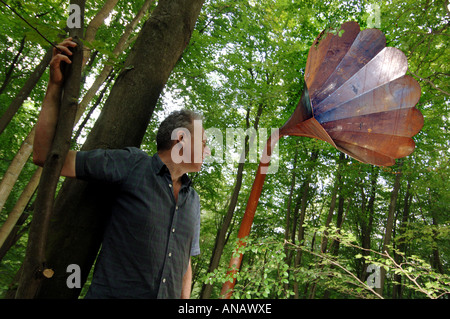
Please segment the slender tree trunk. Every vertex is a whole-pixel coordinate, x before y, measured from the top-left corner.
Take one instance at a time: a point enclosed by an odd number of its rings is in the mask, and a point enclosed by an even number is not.
[[[383,245],[382,252],[388,252],[388,246],[391,242],[392,233],[394,222],[394,218],[399,189],[400,189],[400,183],[402,175],[402,162],[399,162],[399,170],[396,174],[394,182],[393,189],[391,193],[391,196],[389,208],[386,224],[386,230]],[[380,267],[380,287],[375,289],[377,293],[382,296],[383,292],[386,275],[386,270],[382,267]]]
[[[235,185],[226,214],[224,218],[221,226],[216,236],[215,244],[208,269],[208,273],[214,271],[219,265],[220,261],[226,242],[226,235],[230,226],[234,213],[242,183],[244,169],[245,159],[247,157],[249,150],[248,140],[249,140],[248,134],[245,138],[245,144],[237,172]],[[201,297],[203,299],[209,299],[211,295],[213,286],[209,284],[205,284],[202,286]],[[258,129],[259,121],[263,108],[263,104],[260,104],[257,113],[254,124],[255,131]],[[250,127],[249,122],[250,108],[248,108],[246,117],[247,127],[248,129]],[[250,144],[252,144],[255,137],[250,137],[251,139]]]
[[[31,188],[25,188],[19,199],[10,214],[14,214],[18,216],[16,221],[11,225],[12,229],[11,229],[2,245],[0,247],[0,262],[4,257],[9,250],[23,235],[23,234],[28,233],[31,222],[29,222],[24,226],[23,226],[27,220],[33,209],[31,200],[30,199],[33,195],[24,194]],[[15,211],[20,211],[20,214],[15,214]],[[39,177],[36,182],[37,184],[39,181]],[[10,284],[14,285],[17,281]],[[41,170],[41,168],[38,169]],[[14,296],[11,297],[14,298]]]
[[[95,110],[101,102],[102,101],[105,94],[110,85],[111,81],[113,80],[115,75],[112,69],[105,82],[103,88],[94,104],[89,110],[85,116],[83,120],[78,127],[76,132],[73,137],[73,143],[76,143],[82,131],[92,115]]]
[[[10,122],[21,106],[26,98],[27,98],[45,71],[51,59],[52,55],[52,48],[50,48],[43,57],[41,61],[37,67],[33,71],[21,89],[17,94],[14,99],[10,104],[7,109],[3,114],[0,119],[0,135]]]
[[[123,71],[118,77],[104,106],[100,116],[90,133],[82,149],[85,150],[97,148],[120,148],[128,146],[139,146],[141,142],[158,99],[172,70],[189,41],[204,0],[167,0],[159,2],[148,21],[144,25],[125,63]],[[84,285],[101,243],[103,228],[109,213],[109,205],[112,195],[106,187],[74,179],[66,179],[56,199],[50,230],[46,254],[48,265],[56,272],[52,280],[44,281],[37,298],[78,298],[81,289],[70,289],[66,286],[67,268],[70,264],[77,264],[81,270],[81,281]]]
[[[291,225],[292,215],[296,214],[291,214],[292,200],[294,195],[296,180],[296,176],[298,157],[299,151],[297,147],[296,150],[292,172],[292,176],[289,194],[286,212],[285,230],[285,234],[284,239],[286,243],[290,241],[291,235],[293,231],[291,233]],[[285,249],[285,257],[284,262],[288,265],[290,265],[292,249],[291,251],[286,244]],[[284,285],[284,289],[287,291],[289,288],[289,282]],[[290,269],[287,270],[290,272]]]
[[[335,209],[338,193],[342,190],[341,183],[341,168],[342,164],[345,159],[345,154],[341,152],[338,159],[338,167],[336,171],[336,176],[333,188],[331,201],[328,214],[324,225],[328,228],[332,220]],[[325,254],[327,252],[328,240],[328,233],[326,228],[322,237],[321,248],[321,253]],[[309,299],[313,299],[315,297],[317,285],[317,281],[314,281],[311,286],[309,295]],[[342,209],[341,205],[342,201],[342,196],[339,196],[339,209]],[[324,267],[322,264],[318,269],[323,269]],[[313,248],[313,243],[311,246],[311,251]],[[324,295],[327,296],[327,290]]]
[[[302,196],[297,196],[294,209],[293,212],[292,220],[292,224],[289,241],[293,244],[295,245],[296,243],[296,232],[299,216],[300,208],[302,204]],[[285,262],[287,265],[291,266],[292,260],[295,251],[291,251],[286,257]],[[301,189],[305,186],[302,184],[303,185],[299,188]]]
[[[338,234],[340,234],[340,229],[344,220],[344,206],[345,200],[344,196],[340,193],[338,201],[338,206],[336,222],[336,226],[338,229]],[[339,241],[335,239],[332,244],[331,246],[331,250],[330,251],[332,255],[337,256],[339,251],[340,242]],[[347,211],[349,207],[349,205],[348,204],[347,207]]]
[[[433,250],[432,255],[433,253],[432,260],[433,260],[432,265],[440,274],[444,274],[444,267],[441,260],[440,255],[436,241],[437,233],[436,229],[433,229],[433,239],[434,241],[433,246]],[[437,226],[438,225],[437,220],[434,215],[432,219],[433,226]]]
[[[31,133],[27,137],[22,144],[19,150],[13,159],[11,163],[5,173],[0,183],[0,211],[2,210],[9,196],[9,195],[15,184],[19,175],[27,161],[32,151],[33,145],[34,131],[34,127]]]
[[[19,59],[19,58],[23,51],[26,37],[24,36],[21,41],[20,44],[19,49],[17,53],[13,59],[5,75],[5,79],[4,79],[3,83],[0,88],[0,94],[2,94],[4,90],[5,90],[11,79],[11,77],[15,68],[16,64]]]
[[[336,177],[333,189],[332,194],[329,210],[325,224],[325,227],[328,227],[332,220],[332,219],[335,209],[337,195],[341,185],[341,174],[340,170],[341,166],[342,163],[345,158],[345,154],[341,152],[339,156],[338,163],[338,167],[336,173]],[[324,253],[327,251],[328,237],[328,233],[325,229],[322,239],[321,246],[321,252]]]
[[[15,226],[17,222],[20,218],[26,206],[35,192],[41,176],[42,168],[38,167],[31,178],[29,182],[22,192],[19,198],[11,211],[8,215],[6,220],[0,229],[0,247],[4,247],[3,246],[6,240]]]
[[[373,227],[374,212],[374,208],[376,193],[376,188],[378,176],[378,169],[372,166],[371,178],[371,182],[370,195],[367,206],[364,205],[362,212],[363,217],[362,217],[360,222],[361,232],[361,242],[363,250],[362,253],[363,256],[369,256],[371,253],[367,250],[371,248],[371,238]],[[365,282],[369,274],[367,272],[368,263],[365,262],[365,258],[362,261],[361,273],[360,276],[361,280]]]
[[[403,214],[401,222],[399,226],[398,235],[396,236],[398,244],[397,248],[399,252],[406,253],[406,244],[405,239],[401,237],[405,232],[407,225],[408,220],[410,211],[411,197],[410,189],[412,184],[408,181],[404,199]],[[402,283],[402,278],[401,274],[394,274],[393,297],[393,299],[402,299],[402,292],[403,288]],[[397,263],[401,263],[402,256],[398,254],[394,254]]]
[[[298,158],[298,147],[296,150],[292,172],[292,176],[289,194],[286,212],[285,229],[285,235],[284,237],[285,241],[289,241],[291,232],[291,218],[292,220],[291,212],[292,200],[294,193],[296,181],[296,174]],[[286,260],[288,260],[288,250],[285,250],[286,254]]]
[[[302,243],[304,236],[304,225],[303,227],[305,217],[308,198],[310,184],[312,175],[316,162],[318,155],[318,151],[314,150],[311,155],[309,162],[310,166],[306,173],[306,177],[304,181],[302,186],[300,215],[298,223],[298,234],[297,232],[298,245],[302,245]],[[301,261],[302,251],[298,249],[294,262],[294,267],[296,268],[300,265]],[[294,284],[294,294],[295,292],[294,298],[297,299],[299,298],[298,285],[297,281]]]
[[[85,42],[92,42],[95,38],[98,28],[103,24],[105,19],[109,16],[111,12],[116,5],[119,0],[106,0],[101,9],[97,13],[87,26],[85,31],[84,38]],[[83,52],[83,66],[86,64],[89,58],[91,50],[86,48]]]
[[[344,207],[345,199],[343,195],[339,193],[338,205],[336,222],[336,226],[338,229],[338,233],[340,233],[340,229],[342,225],[344,217]],[[339,240],[334,239],[331,244],[330,247],[330,251],[333,256],[337,256],[339,252],[339,248],[340,244]],[[331,293],[330,289],[326,289],[324,293],[322,298],[325,299],[329,299],[330,293]],[[331,264],[330,268],[334,268],[333,264],[332,266]],[[314,292],[315,294],[315,289]]]
[[[54,198],[61,171],[68,151],[70,147],[71,136],[77,109],[81,83],[81,76],[83,53],[83,47],[80,40],[83,36],[84,24],[83,26],[84,15],[85,0],[74,0],[70,2],[79,6],[81,26],[80,28],[71,28],[68,33],[78,44],[73,53],[72,60],[72,64],[66,68],[64,85],[55,136],[50,151],[44,164],[35,205],[35,208],[29,234],[28,244],[24,261],[23,268],[15,298],[22,299],[29,299],[35,297],[43,280],[53,276],[53,272],[47,265],[45,253],[50,219],[53,211]]]

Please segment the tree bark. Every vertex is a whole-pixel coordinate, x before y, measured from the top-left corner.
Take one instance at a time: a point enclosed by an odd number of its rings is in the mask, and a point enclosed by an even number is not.
[[[16,294],[16,298],[21,299],[30,299],[35,297],[44,279],[53,277],[53,270],[47,266],[45,253],[50,219],[52,215],[55,194],[61,171],[68,151],[70,147],[71,136],[77,110],[81,83],[81,74],[83,54],[83,48],[82,43],[78,40],[83,37],[84,24],[83,26],[84,15],[85,0],[74,0],[70,2],[79,6],[80,12],[81,28],[69,28],[69,35],[79,44],[73,51],[72,64],[66,67],[65,78],[58,120],[55,135],[51,149],[44,164],[38,190],[32,222],[30,228],[28,243],[21,276]]]
[[[158,99],[172,70],[189,41],[204,0],[168,0],[159,2],[152,15],[144,25],[125,63],[124,69],[115,82],[101,114],[85,143],[82,149],[87,150],[97,148],[122,148],[128,146],[139,146],[141,142]],[[63,184],[55,203],[54,214],[52,218],[47,249],[47,264],[56,272],[52,280],[44,281],[37,298],[78,298],[81,289],[69,289],[66,285],[67,276],[66,269],[71,264],[80,265],[82,285],[85,282],[96,256],[101,243],[103,228],[109,213],[108,207],[113,194],[109,193],[107,187],[74,179],[67,179]]]
[[[386,224],[386,230],[384,238],[383,246],[382,251],[384,253],[388,251],[388,246],[391,242],[392,233],[394,222],[394,217],[398,195],[400,187],[400,183],[402,175],[402,163],[400,160],[399,165],[399,170],[396,174],[393,187],[391,194],[389,209]],[[383,295],[383,292],[386,275],[386,270],[382,267],[380,267],[380,287],[375,290],[379,295]]]

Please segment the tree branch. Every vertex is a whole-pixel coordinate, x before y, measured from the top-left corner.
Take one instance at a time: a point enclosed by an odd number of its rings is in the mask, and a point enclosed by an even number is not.
[[[425,78],[420,77],[419,75],[413,72],[412,72],[410,68],[408,68],[408,71],[414,76],[423,81],[428,83],[429,84],[435,89],[444,94],[448,96],[450,96],[450,93],[441,89],[434,84],[434,83],[429,80]]]
[[[47,42],[51,45],[57,50],[60,51],[56,46],[56,45],[49,40],[35,27],[30,23],[13,8],[6,3],[2,0],[0,0],[1,3],[3,4],[12,11],[21,19],[34,30]]]
[[[69,34],[78,45],[73,51],[72,60],[72,64],[66,66],[64,74],[64,85],[61,99],[61,103],[55,135],[51,148],[43,167],[42,174],[35,203],[35,208],[29,234],[28,244],[23,265],[23,269],[16,294],[16,298],[24,298],[29,299],[35,297],[43,280],[53,276],[53,271],[46,263],[46,247],[49,225],[53,210],[55,194],[61,171],[65,161],[66,156],[69,150],[73,126],[77,110],[81,83],[81,74],[83,54],[83,47],[80,39],[83,35],[83,28],[85,0],[72,0],[70,4],[77,4],[80,8],[80,15],[81,27],[69,29]]]

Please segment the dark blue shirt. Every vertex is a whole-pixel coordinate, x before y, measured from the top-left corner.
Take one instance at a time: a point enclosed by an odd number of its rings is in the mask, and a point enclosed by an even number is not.
[[[86,298],[180,298],[183,277],[187,268],[190,256],[199,255],[200,210],[199,197],[195,190],[190,186],[191,182],[187,175],[182,175],[182,185],[178,195],[178,202],[175,202],[171,177],[168,169],[156,153],[153,158],[139,149],[130,147],[122,150],[95,150],[78,152],[76,159],[76,177],[85,180],[106,182],[116,186],[117,191],[112,198],[112,213],[106,228],[101,250],[95,266],[94,276]]]

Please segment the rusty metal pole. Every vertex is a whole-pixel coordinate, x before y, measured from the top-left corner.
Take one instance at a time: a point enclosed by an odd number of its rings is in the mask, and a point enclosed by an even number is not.
[[[236,251],[243,246],[245,246],[245,242],[243,241],[250,233],[254,217],[265,179],[267,170],[270,164],[270,159],[274,148],[281,136],[277,133],[276,136],[271,135],[268,140],[257,171],[244,215],[238,234],[239,242]],[[228,281],[223,284],[220,296],[221,299],[230,299],[236,281],[235,277],[241,265],[243,254],[235,252],[231,258],[227,275],[233,276],[233,281]]]

